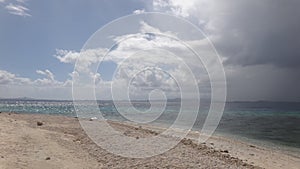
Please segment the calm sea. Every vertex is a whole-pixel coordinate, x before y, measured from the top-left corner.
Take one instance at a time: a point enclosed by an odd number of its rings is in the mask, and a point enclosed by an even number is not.
[[[226,104],[224,113],[216,132],[249,139],[268,142],[278,145],[282,145],[297,149],[300,149],[300,103],[284,102],[231,102]],[[39,100],[0,100],[0,111],[3,112],[29,113],[48,114],[70,116],[77,116],[72,101]],[[154,123],[157,124],[170,125],[176,119],[180,106],[180,102],[176,101],[169,101],[164,112]],[[104,117],[113,120],[125,120],[117,111],[112,101],[98,101],[98,105]],[[208,111],[209,104],[202,103],[199,112],[198,117],[194,126],[193,130],[199,130],[202,126]],[[134,101],[133,106],[138,109],[143,110],[149,109],[150,105],[148,102],[138,101]],[[86,101],[81,104],[88,106],[90,102]],[[126,106],[122,108],[126,110]]]

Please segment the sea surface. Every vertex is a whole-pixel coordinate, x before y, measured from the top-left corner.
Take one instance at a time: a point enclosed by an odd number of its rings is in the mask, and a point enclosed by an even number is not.
[[[216,133],[224,134],[257,141],[290,147],[290,148],[300,150],[300,103],[292,102],[265,102],[227,102],[225,108],[222,118],[216,131]],[[49,114],[54,115],[61,115],[75,117],[77,115],[72,101],[42,100],[29,100],[3,99],[0,102],[0,111],[3,112],[28,113]],[[167,126],[172,124],[176,118],[180,109],[180,101],[167,101],[167,105],[163,112],[153,123],[154,124]],[[116,109],[115,104],[111,101],[98,101],[97,104],[101,113],[106,119],[123,121],[126,120]],[[209,103],[201,103],[196,121],[192,130],[201,130],[209,108]],[[144,101],[133,101],[132,104],[135,108],[142,111],[149,109],[151,103]],[[93,113],[89,114],[89,105],[91,105],[89,101],[82,101],[82,105],[86,107],[87,118],[93,116]],[[125,105],[117,110],[126,109],[127,109],[128,105],[124,104]]]

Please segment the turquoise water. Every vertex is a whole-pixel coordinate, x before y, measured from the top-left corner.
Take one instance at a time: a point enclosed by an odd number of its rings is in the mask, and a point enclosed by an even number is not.
[[[300,148],[300,103],[276,102],[237,102],[235,103],[227,103],[225,109],[223,116],[217,129],[217,132],[221,133],[225,133],[246,138],[271,142],[275,144],[288,146],[296,148]],[[0,111],[3,112],[29,113],[48,114],[70,116],[77,116],[72,101],[36,100],[0,100]],[[165,126],[171,125],[176,118],[180,108],[180,102],[168,102],[167,106],[164,112],[154,123],[157,124],[162,124]],[[98,105],[104,117],[108,119],[117,120],[126,120],[118,112],[111,101],[99,101]],[[200,130],[207,115],[209,104],[203,103],[201,107],[193,129],[196,130]],[[142,110],[148,109],[151,105],[147,102],[135,102],[133,104],[135,108]],[[86,101],[81,104],[87,106],[87,116],[92,118],[93,114],[88,114],[89,102]]]

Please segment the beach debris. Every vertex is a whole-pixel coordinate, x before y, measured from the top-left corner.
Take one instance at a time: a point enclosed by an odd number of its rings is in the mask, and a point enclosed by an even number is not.
[[[185,138],[181,140],[181,144],[182,143],[185,145],[189,145],[193,144],[193,143],[191,139],[187,139]]]
[[[222,150],[221,152],[225,153],[229,153],[229,151],[227,150]]]
[[[90,118],[89,122],[90,121],[97,120],[97,117],[94,117]]]
[[[0,115],[2,113],[0,110]]]
[[[43,122],[39,121],[37,122],[37,126],[42,126],[43,124]]]
[[[251,145],[249,145],[249,147],[254,148],[257,146]]]
[[[77,139],[73,140],[73,142],[77,143],[81,143],[81,141],[78,137]]]
[[[138,135],[136,138],[137,139],[139,139]]]
[[[45,160],[50,160],[51,158],[50,157],[46,157]]]
[[[158,133],[152,130],[150,130],[149,133],[151,134],[158,135]]]
[[[127,132],[126,130],[123,134],[126,136],[128,136],[131,132],[127,130]]]

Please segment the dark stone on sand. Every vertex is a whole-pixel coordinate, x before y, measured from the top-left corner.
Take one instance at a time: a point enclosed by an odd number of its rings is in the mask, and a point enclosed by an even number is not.
[[[229,152],[228,150],[224,150],[220,152],[226,153],[230,153]]]
[[[138,135],[136,138],[137,139],[139,139]]]
[[[251,148],[255,148],[257,146],[251,145],[250,146]]]
[[[37,126],[42,126],[43,124],[43,122],[38,121],[37,124]]]
[[[46,157],[45,161],[46,160],[50,160],[51,158],[50,157]]]

